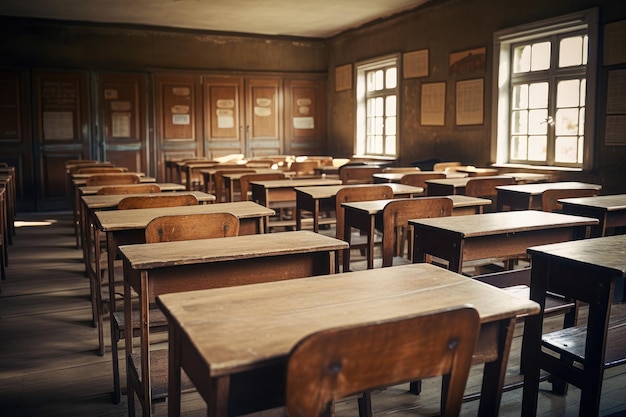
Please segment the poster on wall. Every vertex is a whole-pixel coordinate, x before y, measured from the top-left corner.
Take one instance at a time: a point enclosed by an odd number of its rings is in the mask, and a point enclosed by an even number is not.
[[[428,126],[445,126],[445,106],[446,82],[435,82],[433,83],[426,83],[422,84],[421,97],[421,125]]]
[[[424,49],[405,53],[403,56],[403,74],[404,78],[408,78],[427,77],[429,74],[429,49]]]
[[[626,69],[610,70],[608,76],[607,101],[606,106],[605,140],[605,144],[610,145],[626,145]]]
[[[486,48],[484,47],[467,50],[459,52],[451,53],[449,59],[449,75],[458,75],[469,74],[479,72],[484,72],[486,67]]]
[[[483,124],[484,104],[484,81],[482,78],[459,81],[456,84],[456,125],[479,125]]]
[[[336,92],[346,91],[352,89],[352,64],[347,64],[340,66],[336,67],[335,76]]]

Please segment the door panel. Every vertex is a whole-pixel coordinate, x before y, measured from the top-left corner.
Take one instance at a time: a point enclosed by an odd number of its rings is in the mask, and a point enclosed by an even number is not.
[[[28,75],[27,70],[0,70],[0,162],[5,162],[9,165],[15,167],[16,177],[16,186],[17,208],[21,210],[33,210],[35,199],[35,183],[33,173],[33,167],[31,121],[29,108]]]
[[[71,71],[37,70],[33,74],[33,103],[35,111],[33,118],[35,141],[36,145],[34,155],[36,179],[36,205],[38,210],[66,209],[70,207],[70,200],[67,194],[64,164],[67,159],[90,158],[89,146],[88,77],[86,72]]]
[[[285,81],[285,153],[297,155],[321,155],[326,148],[325,101],[325,84],[324,80],[289,79]]]
[[[282,153],[282,136],[283,110],[280,78],[269,78],[265,79],[247,79],[246,96],[246,134],[247,156],[277,155]]]
[[[165,161],[170,160],[176,160],[181,158],[203,156],[202,130],[201,103],[202,95],[201,80],[199,76],[183,74],[156,74],[154,78],[156,109],[155,132],[155,139],[157,151],[157,178],[161,181],[165,181]]]
[[[99,101],[99,125],[103,127],[98,138],[101,158],[111,162],[118,166],[128,167],[129,171],[148,173],[150,165],[147,153],[146,117],[146,81],[144,76],[140,74],[100,73],[98,87]]]
[[[243,79],[239,77],[204,77],[205,136],[207,153],[208,158],[224,156],[230,154],[245,154],[245,141],[242,135],[243,129],[242,119],[243,111]]]

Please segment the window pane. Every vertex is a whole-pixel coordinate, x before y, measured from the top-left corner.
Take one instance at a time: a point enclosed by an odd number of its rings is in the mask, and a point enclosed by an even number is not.
[[[580,36],[565,38],[560,41],[559,54],[559,67],[577,66],[582,64],[583,56],[583,38],[584,37]]]
[[[586,79],[582,79],[580,85],[580,105],[583,106],[585,105],[586,101]]]
[[[512,112],[512,125],[511,129],[513,134],[524,134],[528,132],[528,111],[516,111]]]
[[[383,117],[377,117],[374,119],[375,121],[374,133],[377,135],[382,135],[383,133],[384,122],[382,121],[384,120]]]
[[[376,99],[374,98],[372,99],[368,99],[367,102],[367,117],[370,117],[375,116],[376,106]]]
[[[378,97],[374,99],[375,101],[375,110],[374,112],[375,116],[383,116],[384,114],[384,101],[382,97]]]
[[[520,159],[524,160],[527,159],[527,136],[515,136],[512,138],[511,149],[511,159]]]
[[[383,70],[377,70],[375,73],[375,90],[378,91],[383,89],[384,87],[384,74]]]
[[[375,72],[371,71],[366,73],[367,83],[367,91],[375,91]]]
[[[528,160],[539,161],[545,161],[547,154],[547,136],[530,136],[528,140]]]
[[[389,89],[395,88],[397,85],[397,71],[395,67],[386,70],[386,88]]]
[[[579,117],[578,134],[580,135],[584,135],[584,128],[585,122],[584,124],[585,116],[585,108],[581,108],[579,112]]]
[[[389,136],[386,138],[385,147],[385,153],[388,154],[392,154],[390,155],[396,154],[396,137],[394,136]]]
[[[517,109],[524,109],[528,108],[528,84],[524,84],[520,85],[513,86],[512,97],[512,109],[516,110]]]
[[[384,125],[385,131],[385,135],[395,135],[396,133],[396,118],[394,117],[387,117]]]
[[[579,111],[576,107],[572,109],[558,109],[556,113],[556,124],[555,131],[556,135],[578,135],[578,129]]]
[[[386,101],[385,111],[385,115],[388,116],[395,116],[397,111],[396,102],[396,97],[395,95],[391,95],[386,97],[385,101]]]
[[[549,84],[545,82],[540,83],[534,83],[530,85],[529,90],[529,108],[547,108],[548,106]]]
[[[557,87],[557,108],[570,107],[575,107],[579,106],[580,90],[580,81],[576,79],[571,80],[567,80],[558,82]]]
[[[528,72],[530,69],[530,55],[531,50],[530,45],[523,45],[515,48],[513,52],[513,69],[514,73]]]
[[[587,65],[588,61],[588,37],[586,34],[583,38],[583,65]]]
[[[577,163],[581,164],[583,161],[584,137],[580,136],[578,142],[578,158],[576,162]]]
[[[375,136],[374,135],[373,146],[373,153],[378,154],[382,154],[383,150],[383,137],[379,135]]]
[[[543,42],[532,45],[531,71],[535,71],[546,70],[550,68],[550,62],[551,46],[550,42]]]
[[[528,133],[531,134],[546,134],[547,130],[548,122],[547,124],[548,114],[547,109],[529,110]]]
[[[578,138],[575,136],[571,137],[557,137],[555,141],[555,162],[572,163],[576,163],[578,158],[577,156],[578,150]]]

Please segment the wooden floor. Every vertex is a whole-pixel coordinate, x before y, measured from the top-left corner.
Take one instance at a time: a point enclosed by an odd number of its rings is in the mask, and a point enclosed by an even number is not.
[[[125,395],[120,405],[111,404],[109,394],[112,389],[110,353],[103,357],[96,356],[97,332],[90,324],[90,308],[88,284],[81,258],[82,252],[76,248],[69,213],[18,214],[14,244],[9,249],[10,255],[7,280],[3,282],[3,291],[0,298],[0,416],[127,416]],[[423,393],[418,397],[406,392],[406,386],[394,387],[375,393],[373,400],[375,415],[413,416],[422,415],[430,416],[437,415],[439,396],[439,378],[425,381]],[[603,416],[626,416],[626,369],[622,367],[607,372],[603,386],[601,412]],[[572,386],[567,396],[555,396],[550,393],[548,383],[541,383],[544,390],[540,394],[538,416],[576,416],[579,392]],[[521,390],[514,390],[504,394],[500,416],[520,416]],[[204,403],[196,393],[183,396],[183,411],[186,416],[205,415]],[[510,360],[510,374],[516,374],[522,326],[519,324]],[[338,417],[356,416],[356,401],[350,400],[337,404],[336,411]],[[464,403],[461,415],[476,416],[477,400]],[[473,391],[480,383],[480,369],[473,369],[467,391]],[[154,409],[154,415],[164,417],[167,413],[166,403],[158,403]]]

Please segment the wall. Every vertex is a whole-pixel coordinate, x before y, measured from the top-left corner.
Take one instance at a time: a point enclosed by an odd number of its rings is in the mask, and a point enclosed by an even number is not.
[[[583,1],[544,1],[538,0],[518,2],[521,7],[514,7],[514,2],[497,0],[436,0],[416,10],[342,34],[328,41],[329,88],[328,131],[331,155],[352,156],[354,136],[354,91],[334,92],[334,67],[394,53],[400,53],[429,48],[429,73],[427,77],[401,80],[401,122],[400,165],[431,158],[445,160],[457,160],[478,166],[490,165],[491,125],[491,111],[493,43],[493,33],[502,29],[595,7],[599,7],[601,40],[603,24],[626,18],[626,12],[619,2],[611,0]],[[595,151],[595,168],[588,172],[552,172],[554,179],[597,181],[604,185],[603,193],[626,192],[626,147],[603,145],[603,115],[607,68],[601,65],[602,54],[600,52],[596,129],[598,141]],[[455,126],[454,87],[455,81],[475,77],[485,77],[485,103],[484,124],[477,126]],[[419,106],[421,83],[446,80],[446,107],[445,126],[438,127],[421,126],[419,122]],[[450,75],[448,71],[449,53],[486,46],[486,66],[484,70],[460,76]]]

